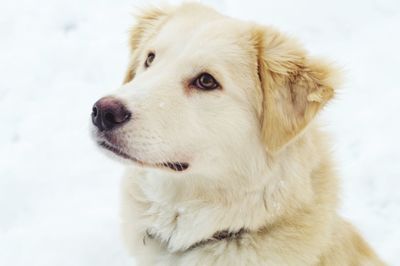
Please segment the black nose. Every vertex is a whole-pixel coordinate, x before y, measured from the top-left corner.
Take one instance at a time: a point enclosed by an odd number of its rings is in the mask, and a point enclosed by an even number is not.
[[[110,130],[114,128],[127,122],[130,118],[131,114],[123,104],[118,100],[112,97],[104,97],[97,101],[94,105],[92,109],[92,113],[91,115],[93,124],[101,131]]]

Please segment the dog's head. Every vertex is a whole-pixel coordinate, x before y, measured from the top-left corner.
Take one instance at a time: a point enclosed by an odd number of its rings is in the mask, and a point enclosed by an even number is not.
[[[92,117],[96,139],[101,146],[128,160],[142,166],[177,172],[190,172],[210,176],[220,175],[223,169],[240,170],[257,161],[265,159],[267,154],[274,154],[285,148],[305,129],[307,125],[333,95],[334,72],[328,64],[308,57],[304,50],[293,40],[272,29],[226,17],[209,8],[196,4],[186,4],[177,8],[145,10],[137,19],[137,23],[131,31],[131,59],[123,85],[112,94],[97,101],[93,108]]]

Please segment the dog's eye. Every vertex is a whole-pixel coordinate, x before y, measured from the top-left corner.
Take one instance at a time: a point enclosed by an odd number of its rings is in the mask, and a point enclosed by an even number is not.
[[[201,73],[192,83],[192,85],[199,89],[204,90],[212,90],[216,89],[220,87],[219,83],[217,82],[213,76],[207,73]]]
[[[155,58],[155,53],[151,52],[150,52],[147,57],[146,61],[145,62],[145,67],[148,68],[154,60]]]

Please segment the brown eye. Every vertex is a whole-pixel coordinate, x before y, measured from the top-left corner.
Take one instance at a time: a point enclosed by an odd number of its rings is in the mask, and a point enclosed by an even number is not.
[[[148,68],[151,64],[155,58],[155,54],[152,52],[150,52],[147,57],[146,61],[145,62],[145,67]]]
[[[213,90],[219,88],[220,86],[213,76],[207,73],[202,73],[193,81],[192,85],[193,85],[197,88],[203,90]]]

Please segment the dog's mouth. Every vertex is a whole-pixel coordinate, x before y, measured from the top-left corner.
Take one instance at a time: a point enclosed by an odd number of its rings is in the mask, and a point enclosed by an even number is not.
[[[185,162],[170,162],[154,163],[150,163],[144,162],[133,157],[129,155],[113,145],[105,141],[98,141],[98,144],[102,147],[125,159],[132,161],[140,165],[149,167],[164,168],[168,168],[170,169],[178,172],[183,171],[189,168],[189,164]]]

